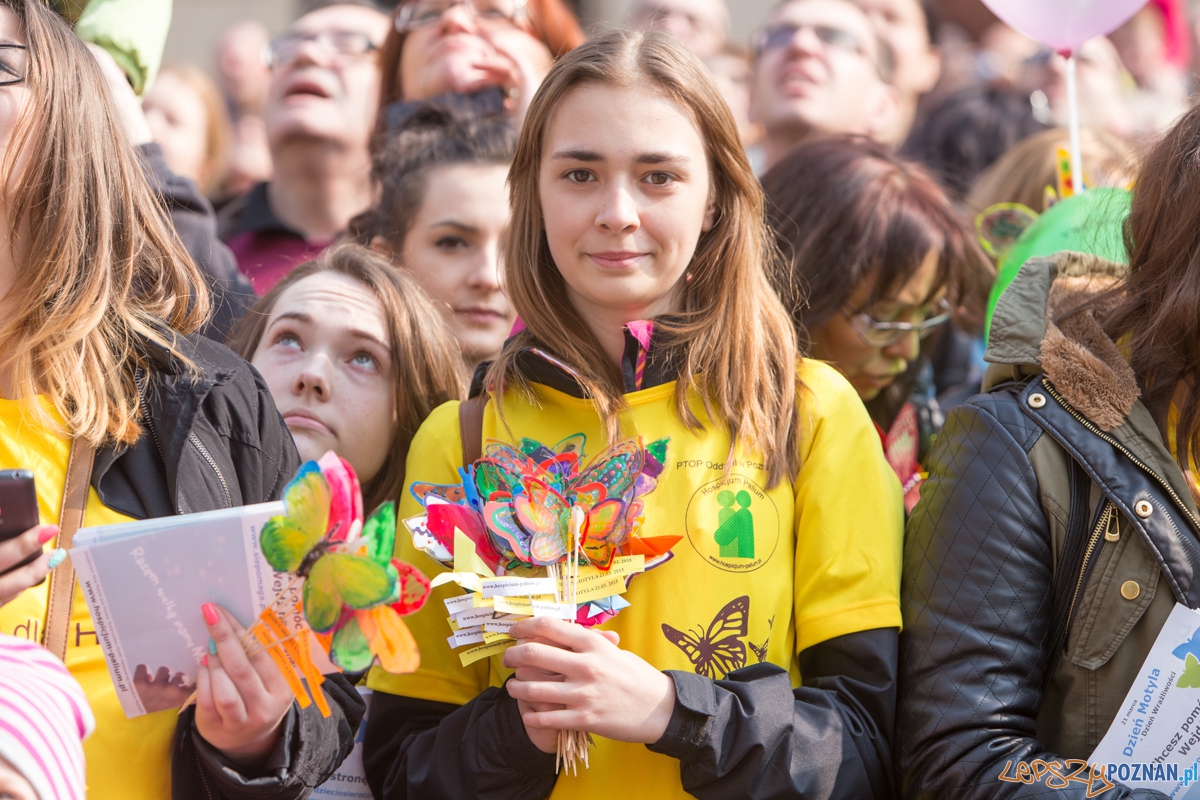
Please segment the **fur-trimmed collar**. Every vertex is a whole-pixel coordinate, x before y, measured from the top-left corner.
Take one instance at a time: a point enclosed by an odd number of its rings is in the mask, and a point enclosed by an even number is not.
[[[1084,311],[1063,317],[1111,288],[1126,274],[1127,267],[1086,253],[1064,252],[1048,257],[1029,260],[996,305],[985,359],[994,365],[1011,365],[1025,374],[1042,371],[1068,402],[1106,432],[1119,427],[1128,417],[1140,395],[1133,371],[1120,349],[1104,332],[1098,320],[1117,303],[1117,297],[1104,298]]]

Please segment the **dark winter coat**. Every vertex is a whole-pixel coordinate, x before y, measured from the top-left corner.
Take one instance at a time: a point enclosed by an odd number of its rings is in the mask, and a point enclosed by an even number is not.
[[[1073,780],[1064,788],[1043,767],[1041,780],[1014,781],[1020,763],[1044,762],[1075,771],[1068,759],[1087,759],[1107,730],[1175,602],[1200,608],[1200,519],[1187,482],[1144,404],[1132,369],[1096,320],[1115,299],[1100,292],[1113,286],[1126,268],[1091,256],[1065,253],[1028,262],[998,303],[992,325],[983,393],[950,414],[929,461],[930,475],[907,529],[902,590],[903,611],[896,746],[899,787],[905,798],[1162,797],[1157,791],[1104,788],[1104,779]],[[1091,312],[1063,316],[1089,302],[1101,304]]]

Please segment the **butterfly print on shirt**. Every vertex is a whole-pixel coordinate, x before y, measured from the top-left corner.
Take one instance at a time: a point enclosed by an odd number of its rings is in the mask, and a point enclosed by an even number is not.
[[[683,651],[693,665],[695,672],[711,679],[722,679],[729,673],[746,665],[747,648],[742,639],[748,635],[750,596],[741,596],[731,601],[721,608],[706,629],[697,628],[693,631],[683,632],[667,624],[662,624],[663,633],[668,640]]]

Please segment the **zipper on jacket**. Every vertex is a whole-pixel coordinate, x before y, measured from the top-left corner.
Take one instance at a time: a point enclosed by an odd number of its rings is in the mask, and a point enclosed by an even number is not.
[[[194,431],[189,432],[188,439],[196,448],[212,469],[221,485],[225,499],[225,507],[230,509],[233,505],[231,495],[226,481],[217,464]]]
[[[210,789],[198,751],[199,750],[193,749],[197,770],[204,790],[205,796],[208,800],[213,800],[213,796]]]
[[[165,470],[166,466],[165,457],[153,425],[144,391],[144,382],[142,369],[138,368],[135,372],[135,384],[139,398],[139,404],[142,411],[145,424],[150,433]]]
[[[1115,504],[1106,498],[1104,502],[1097,522],[1089,538],[1080,569],[1067,618],[1065,627],[1066,633],[1066,640],[1069,640],[1074,614],[1095,552],[1103,534],[1106,534],[1117,517]]]
[[[1061,406],[1092,433],[1116,448],[1137,466],[1151,477],[1166,491],[1192,523],[1194,532],[1200,535],[1200,520],[1187,507],[1167,481],[1144,463],[1118,441],[1103,431],[1071,406],[1048,381],[1043,380],[1042,384],[1045,389]]]

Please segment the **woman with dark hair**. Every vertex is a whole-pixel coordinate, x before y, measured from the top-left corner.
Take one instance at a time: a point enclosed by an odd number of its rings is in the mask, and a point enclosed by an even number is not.
[[[927,377],[921,374],[929,359],[921,340],[949,321],[953,310],[962,309],[976,318],[980,315],[992,270],[965,222],[926,171],[866,138],[825,139],[798,147],[762,178],[770,220],[788,259],[786,269],[776,276],[776,286],[811,356],[831,363],[845,375],[868,408],[883,438],[889,461],[904,485],[909,510],[916,503],[921,462],[942,418]]]
[[[1140,170],[1125,231],[1130,266],[1070,252],[1027,261],[994,308],[983,393],[950,414],[930,461],[922,502],[908,523],[905,553],[897,764],[902,796],[984,798],[1054,797],[1165,797],[1157,792],[1074,782],[1064,786],[1033,778],[1034,759],[1060,770],[1069,759],[1083,765],[1112,723],[1175,603],[1200,607],[1200,526],[1196,457],[1200,447],[1200,274],[1200,110],[1193,109],[1151,149]],[[1026,784],[1000,778],[1006,770],[1030,777]]]
[[[381,95],[377,129],[383,131],[399,128],[418,101],[436,100],[442,105],[482,112],[507,111],[519,124],[532,97],[555,60],[583,42],[585,37],[574,15],[561,0],[409,0],[397,6],[393,26],[380,51]]]
[[[921,164],[940,181],[955,202],[961,202],[967,195],[977,177],[1023,139],[1047,129],[1046,125],[1035,118],[1028,94],[1000,82],[971,84],[941,98],[926,109],[901,149],[903,155]]]
[[[211,306],[205,281],[168,222],[130,142],[100,66],[67,24],[40,0],[3,0],[0,4],[0,328],[0,468],[34,472],[40,518],[44,523],[0,545],[0,632],[45,642],[83,687],[98,724],[83,746],[88,762],[88,795],[92,800],[248,797],[282,800],[304,797],[334,770],[351,748],[364,706],[349,681],[332,670],[322,685],[332,713],[324,718],[313,704],[302,711],[269,654],[245,652],[236,620],[211,604],[176,611],[205,621],[212,640],[208,657],[198,669],[195,705],[178,712],[192,689],[137,671],[133,684],[157,697],[157,710],[129,720],[123,712],[88,608],[66,552],[75,529],[277,500],[301,462],[262,380],[244,361],[198,333]]]
[[[387,256],[417,280],[443,315],[458,342],[466,375],[470,376],[476,365],[497,355],[511,331],[515,316],[501,286],[500,240],[509,220],[508,195],[505,181],[515,147],[515,132],[509,119],[500,113],[472,117],[437,106],[427,105],[415,112],[375,156],[372,173],[378,196],[373,206],[349,222],[348,237]]]

